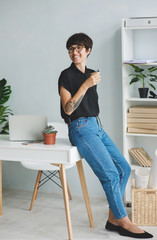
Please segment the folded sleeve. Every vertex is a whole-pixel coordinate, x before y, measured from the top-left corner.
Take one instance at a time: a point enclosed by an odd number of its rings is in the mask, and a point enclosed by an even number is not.
[[[60,87],[62,86],[67,90],[70,92],[70,85],[69,80],[67,75],[64,71],[62,72],[61,72],[58,82],[58,91],[60,95]]]

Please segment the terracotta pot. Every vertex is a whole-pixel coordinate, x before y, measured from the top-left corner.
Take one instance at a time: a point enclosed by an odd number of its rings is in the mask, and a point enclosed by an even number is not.
[[[43,133],[44,140],[44,144],[50,145],[55,144],[56,137],[56,133],[47,134]]]

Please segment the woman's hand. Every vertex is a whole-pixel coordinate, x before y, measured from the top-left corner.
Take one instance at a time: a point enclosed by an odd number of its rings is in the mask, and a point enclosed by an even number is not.
[[[89,78],[87,79],[86,80],[83,84],[82,84],[85,89],[87,90],[89,88],[94,86],[98,84],[101,80],[100,72],[95,72],[91,73]]]

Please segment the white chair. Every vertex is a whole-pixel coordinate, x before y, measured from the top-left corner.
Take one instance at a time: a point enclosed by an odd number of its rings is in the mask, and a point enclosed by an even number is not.
[[[38,192],[39,187],[40,187],[49,180],[53,181],[55,183],[59,186],[61,187],[62,185],[62,179],[59,167],[54,165],[52,165],[49,163],[43,163],[25,162],[21,162],[22,166],[23,166],[28,169],[34,170],[38,170],[38,172],[35,185],[31,203],[30,208],[31,211],[32,209],[34,204],[34,200],[36,200]],[[51,122],[47,125],[52,125],[58,131],[56,137],[58,138],[62,138],[67,139],[68,137],[68,128],[66,124],[58,122]],[[58,178],[60,178],[61,184],[60,186],[54,179],[51,179],[55,177]],[[68,193],[70,200],[72,199],[69,187],[67,182],[67,185]],[[65,165],[65,169],[67,169],[72,167],[77,164],[70,165],[72,164],[68,165]],[[45,177],[42,179],[41,180],[42,173]],[[48,173],[48,174],[45,172],[43,171],[47,171]],[[59,177],[58,175],[59,173]]]

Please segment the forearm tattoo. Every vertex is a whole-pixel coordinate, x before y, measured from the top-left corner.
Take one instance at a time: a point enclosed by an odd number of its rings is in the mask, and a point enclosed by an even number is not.
[[[67,113],[72,112],[76,110],[80,104],[84,96],[82,95],[78,100],[78,101],[73,100],[75,101],[73,101],[69,100],[66,104],[65,106],[65,110]]]

